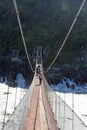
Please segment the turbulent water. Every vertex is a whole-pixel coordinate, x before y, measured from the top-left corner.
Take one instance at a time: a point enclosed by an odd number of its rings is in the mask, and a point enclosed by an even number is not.
[[[26,81],[24,77],[21,73],[18,73],[16,76],[16,80],[14,80],[14,83],[17,87],[22,88],[27,88]],[[0,82],[6,84],[8,84],[8,80],[7,77],[0,76]]]
[[[67,78],[66,77],[63,81],[62,79],[62,82],[56,85],[51,85],[52,89],[56,91],[67,92],[68,93],[74,91],[76,93],[81,93],[86,94],[87,92],[87,83],[83,84],[85,85],[76,84],[74,81]]]
[[[27,86],[26,85],[26,81],[21,73],[18,73],[16,77],[15,83],[16,83],[18,87],[22,88],[26,88]]]

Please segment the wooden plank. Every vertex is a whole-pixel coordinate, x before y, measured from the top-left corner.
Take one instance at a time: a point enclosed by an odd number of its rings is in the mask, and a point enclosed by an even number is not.
[[[31,103],[30,101],[30,106],[28,110],[27,116],[24,123],[23,128],[22,130],[34,130],[35,124],[36,113],[37,109],[36,111],[37,107],[38,99],[39,95],[38,97],[39,93],[39,91],[38,80],[36,76],[35,78],[35,84],[32,96]]]
[[[44,114],[46,114],[44,109],[42,96],[41,89],[41,85],[40,87],[39,98],[39,102],[37,114],[37,118],[36,123],[35,130],[48,130],[48,126],[46,118],[46,115]]]
[[[25,120],[25,122],[22,130],[60,130],[57,127],[56,120],[55,122],[54,116],[49,103],[47,98],[46,91],[44,87],[43,82],[41,83],[43,84],[39,85],[39,79],[37,75],[35,78],[35,83],[32,97],[29,109],[28,110],[27,116]]]

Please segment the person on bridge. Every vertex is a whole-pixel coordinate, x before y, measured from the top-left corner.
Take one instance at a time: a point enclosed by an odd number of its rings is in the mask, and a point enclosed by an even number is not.
[[[37,77],[39,73],[40,75],[40,66],[39,64],[36,68],[36,75]]]
[[[41,86],[42,80],[42,74],[40,72],[39,77],[39,83]]]
[[[38,67],[36,67],[36,77],[38,74]]]

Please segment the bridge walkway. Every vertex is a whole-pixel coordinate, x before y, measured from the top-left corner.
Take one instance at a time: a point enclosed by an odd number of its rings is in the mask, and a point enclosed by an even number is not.
[[[60,130],[57,128],[57,124],[54,118],[54,115],[52,111],[49,103],[47,97],[43,82],[43,80],[41,85],[40,86],[39,81],[39,80],[38,76],[33,77],[35,78],[34,83],[34,88],[31,100],[30,105],[28,109],[27,115],[24,122],[23,127],[23,129],[21,130]]]

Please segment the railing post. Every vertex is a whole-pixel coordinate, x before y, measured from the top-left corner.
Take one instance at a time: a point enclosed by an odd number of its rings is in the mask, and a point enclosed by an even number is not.
[[[72,130],[74,130],[74,89],[73,87],[72,98]]]

